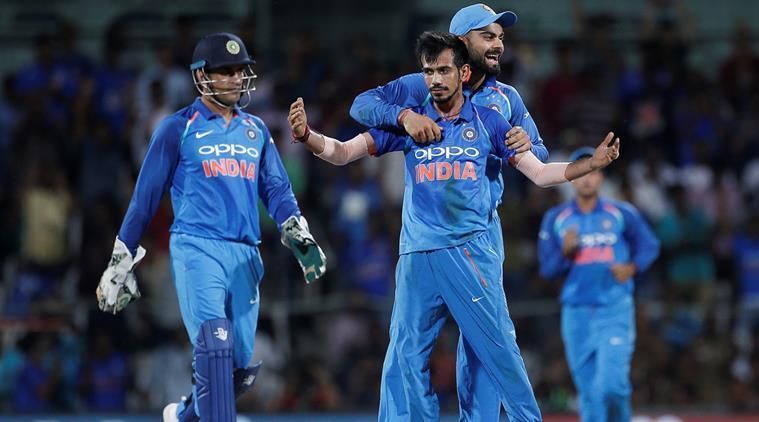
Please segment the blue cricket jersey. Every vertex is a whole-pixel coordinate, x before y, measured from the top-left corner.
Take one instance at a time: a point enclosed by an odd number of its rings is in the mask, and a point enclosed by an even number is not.
[[[269,131],[261,119],[236,108],[234,117],[228,125],[222,116],[211,112],[198,97],[192,104],[165,118],[153,133],[130,203],[119,232],[120,239],[134,252],[144,231],[152,218],[165,190],[170,188],[174,217],[170,232],[188,234],[206,238],[234,241],[254,245],[260,242],[258,202],[259,197],[279,227],[290,215],[301,215],[288,178]]]
[[[487,229],[492,217],[490,183],[486,175],[488,155],[494,155],[503,159],[509,159],[513,154],[505,145],[505,134],[511,127],[501,115],[490,109],[474,105],[466,98],[459,116],[451,121],[444,120],[437,112],[432,102],[414,108],[415,112],[427,115],[443,127],[443,137],[439,143],[424,145],[416,144],[410,136],[383,129],[369,129],[376,145],[376,156],[393,151],[403,151],[406,165],[400,254],[452,247],[466,242]]]
[[[430,101],[430,95],[421,72],[403,76],[382,86],[367,91],[358,95],[355,99],[350,110],[351,118],[368,127],[398,127],[397,117],[402,110],[424,104]],[[532,143],[531,151],[540,160],[544,162],[548,159],[548,152],[539,133],[536,125],[517,90],[511,86],[498,81],[495,76],[488,76],[475,92],[468,91],[465,84],[465,93],[475,105],[489,108],[498,112],[513,126],[521,126],[528,134]],[[488,160],[487,177],[492,181],[491,196],[494,208],[500,204],[503,192],[503,182],[501,173],[502,163],[499,157],[493,156]]]
[[[540,270],[540,275],[545,278],[566,277],[561,296],[561,303],[573,305],[610,305],[630,296],[633,290],[633,279],[620,283],[613,276],[610,270],[611,264],[632,262],[636,265],[638,273],[647,270],[659,254],[660,243],[638,211],[629,203],[599,197],[596,207],[587,214],[580,210],[575,199],[550,209],[544,216],[539,234],[538,247]],[[561,248],[564,235],[571,227],[577,230],[580,247],[572,262],[561,254]]]

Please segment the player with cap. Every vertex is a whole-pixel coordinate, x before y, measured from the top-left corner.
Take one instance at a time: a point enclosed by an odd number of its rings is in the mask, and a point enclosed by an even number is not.
[[[193,390],[183,401],[167,405],[163,412],[163,421],[195,421],[232,422],[236,420],[235,397],[252,386],[261,363],[251,366],[259,307],[259,285],[264,271],[258,247],[261,239],[258,202],[260,198],[280,230],[282,243],[292,250],[303,271],[307,284],[317,279],[325,272],[325,258],[300,211],[272,136],[261,119],[241,110],[240,99],[248,100],[255,87],[251,59],[242,41],[235,34],[215,33],[203,37],[196,46],[190,68],[199,96],[193,103],[164,119],[153,134],[127,211],[116,239],[110,262],[101,279],[96,292],[100,310],[116,314],[140,296],[133,270],[147,252],[138,244],[166,189],[170,191],[174,215],[170,239],[171,268],[183,320],[193,347]]]
[[[377,156],[396,151],[404,153],[406,166],[399,262],[396,269],[395,298],[390,327],[390,341],[383,365],[379,421],[434,421],[439,419],[439,404],[430,380],[430,355],[437,336],[450,313],[483,369],[495,397],[494,420],[463,414],[461,420],[496,421],[500,404],[505,405],[510,421],[540,421],[541,417],[520,353],[501,282],[502,260],[496,252],[489,228],[492,210],[490,191],[492,185],[485,175],[489,155],[501,157],[539,186],[548,186],[569,181],[609,164],[619,156],[619,139],[609,132],[591,158],[570,163],[541,163],[530,150],[518,154],[506,147],[504,136],[512,128],[501,114],[491,109],[475,105],[462,92],[462,81],[468,79],[470,68],[466,46],[460,39],[449,33],[424,32],[417,41],[417,54],[432,101],[414,108],[414,112],[428,116],[444,128],[441,142],[432,145],[416,143],[410,136],[397,130],[371,129],[343,143],[309,129],[303,100],[299,99],[292,104],[288,118],[295,138],[320,158],[333,164],[342,165],[369,155]]]
[[[560,297],[562,306],[561,329],[567,359],[573,380],[579,394],[579,404],[581,419],[586,422],[629,421],[631,416],[630,394],[632,389],[629,377],[635,339],[633,287],[634,277],[649,268],[659,254],[659,242],[642,216],[631,204],[598,196],[605,175],[598,170],[572,181],[577,197],[549,210],[543,218],[538,243],[540,273],[543,278],[565,278]],[[572,152],[571,159],[578,160],[593,155],[593,148],[585,147]]]
[[[497,13],[490,7],[480,3],[461,8],[451,19],[449,31],[463,40],[470,56],[471,74],[464,87],[473,104],[496,110],[508,120],[512,128],[507,134],[507,145],[517,153],[530,151],[541,161],[548,160],[548,153],[535,123],[517,90],[513,87],[496,80],[500,70],[500,58],[504,51],[504,29],[517,23],[517,15],[510,11]],[[382,86],[367,91],[357,96],[350,110],[351,116],[360,123],[369,127],[396,127],[404,130],[419,143],[427,143],[441,139],[441,128],[430,118],[413,111],[413,107],[430,102],[430,97],[421,72],[403,76]],[[500,408],[498,399],[488,377],[465,339],[460,336],[457,355],[457,386],[462,420],[497,421]],[[503,262],[505,256],[502,230],[497,208],[500,203],[504,189],[501,171],[503,162],[499,157],[489,156],[488,161],[487,176],[491,182],[492,217],[489,229],[496,244],[494,248]]]

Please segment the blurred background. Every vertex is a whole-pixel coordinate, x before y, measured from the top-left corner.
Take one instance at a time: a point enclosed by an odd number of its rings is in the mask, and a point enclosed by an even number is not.
[[[162,118],[192,101],[195,95],[188,67],[196,39],[210,32],[227,31],[239,34],[256,60],[257,87],[247,111],[260,116],[272,131],[305,215],[330,261],[327,277],[308,287],[269,217],[265,217],[262,249],[265,269],[255,355],[265,363],[254,389],[237,403],[241,413],[254,414],[375,414],[393,294],[403,187],[402,155],[371,159],[340,168],[328,166],[291,142],[285,111],[296,96],[304,97],[312,126],[343,140],[363,131],[347,114],[354,95],[416,69],[412,42],[425,29],[447,30],[451,15],[470,2],[455,0],[319,0],[184,1],[2,0],[0,14],[0,413],[17,422],[32,413],[81,415],[142,414],[155,421],[164,405],[188,393],[191,383],[191,349],[181,320],[168,267],[168,230],[173,216],[167,197],[141,242],[149,251],[137,274],[143,298],[115,317],[97,311],[94,290],[108,259],[151,133]],[[514,10],[520,22],[507,30],[500,80],[518,88],[555,162],[580,145],[596,145],[610,129],[622,137],[622,156],[608,172],[605,193],[637,205],[662,241],[662,255],[651,271],[637,280],[637,347],[632,368],[634,410],[641,415],[666,415],[759,418],[759,2],[748,0],[625,0],[489,1],[495,11]],[[577,404],[559,336],[559,281],[543,280],[537,276],[536,239],[542,213],[572,193],[571,189],[538,189],[516,171],[505,169],[506,191],[501,211],[507,253],[504,286],[531,381],[547,420],[575,414]],[[445,412],[456,413],[455,353],[458,330],[452,322],[441,334],[431,360],[433,384]]]

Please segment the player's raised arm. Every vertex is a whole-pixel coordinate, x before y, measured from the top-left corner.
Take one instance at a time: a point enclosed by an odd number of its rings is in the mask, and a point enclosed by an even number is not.
[[[510,163],[518,170],[524,174],[537,185],[543,187],[551,186],[576,179],[596,170],[604,168],[619,157],[620,140],[614,137],[613,132],[609,132],[606,137],[596,148],[591,157],[580,159],[574,162],[542,163],[529,151],[510,158]]]
[[[302,143],[316,156],[332,164],[341,166],[375,153],[375,144],[371,135],[367,131],[345,142],[341,142],[328,136],[311,131],[307,121],[307,116],[302,98],[298,98],[291,106],[288,117],[294,140]]]

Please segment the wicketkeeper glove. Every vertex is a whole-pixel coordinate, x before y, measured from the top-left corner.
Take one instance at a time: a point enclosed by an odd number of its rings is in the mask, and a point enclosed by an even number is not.
[[[282,224],[281,231],[281,242],[293,252],[303,272],[306,283],[310,283],[319,278],[326,272],[326,257],[310,232],[306,219],[302,216],[291,216]]]
[[[134,258],[125,244],[117,237],[114,244],[114,247],[110,261],[100,280],[96,293],[99,308],[101,311],[115,314],[123,309],[133,300],[138,299],[141,295],[137,286],[136,278],[133,272],[136,266],[146,255],[146,250],[140,245]]]

